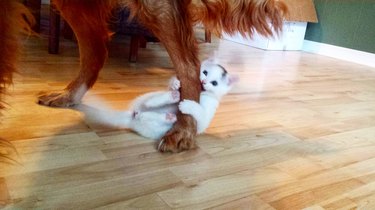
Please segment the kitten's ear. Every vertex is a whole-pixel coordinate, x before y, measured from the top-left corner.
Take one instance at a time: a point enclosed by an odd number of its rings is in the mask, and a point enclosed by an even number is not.
[[[211,53],[210,54],[208,58],[204,61],[203,62],[203,63],[218,64],[219,62],[218,55],[218,51],[214,50],[216,51],[214,51]]]
[[[240,78],[236,75],[230,75],[228,79],[228,85],[231,86],[236,83],[239,82]]]
[[[216,64],[214,60],[212,60],[209,58],[207,59],[206,59],[201,62],[201,66],[209,66],[215,64]]]
[[[201,67],[202,67],[206,66],[210,64],[210,62],[207,58],[205,61],[204,59],[201,63]]]

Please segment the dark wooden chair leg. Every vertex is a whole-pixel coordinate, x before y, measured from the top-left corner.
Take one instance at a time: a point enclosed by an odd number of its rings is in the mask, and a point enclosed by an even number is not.
[[[142,48],[146,48],[147,44],[147,41],[145,37],[143,36],[141,36],[140,39],[140,47]]]
[[[63,21],[63,37],[66,39],[73,40],[74,38],[74,33],[70,26],[69,25],[66,21]]]
[[[210,43],[211,43],[211,32],[207,29],[205,29],[205,42]]]
[[[48,52],[51,54],[58,54],[59,50],[59,46],[60,30],[60,16],[56,11],[56,9],[52,6],[50,6],[50,14],[49,33],[49,47]]]
[[[134,63],[137,62],[138,53],[138,49],[140,44],[140,36],[138,35],[132,35],[131,38],[130,44],[129,61],[130,62]]]

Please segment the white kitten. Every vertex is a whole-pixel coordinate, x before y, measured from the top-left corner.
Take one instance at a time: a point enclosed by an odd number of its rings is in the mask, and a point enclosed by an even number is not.
[[[237,80],[236,77],[229,76],[227,72],[223,67],[208,60],[202,63],[200,71],[200,78],[202,85],[202,91],[200,97],[200,103],[189,100],[184,100],[179,105],[180,95],[178,90],[180,87],[180,81],[175,77],[172,78],[169,85],[170,91],[151,92],[140,96],[134,100],[129,110],[118,114],[110,123],[117,126],[128,128],[136,132],[145,137],[153,139],[160,139],[165,133],[171,129],[176,120],[176,114],[179,108],[182,113],[191,115],[197,122],[197,132],[202,134],[209,125],[215,113],[221,98],[231,89],[233,82]],[[120,117],[120,121],[116,120]]]
[[[220,101],[222,97],[228,93],[234,83],[239,79],[233,76],[229,76],[227,72],[221,65],[217,64],[211,62],[206,60],[201,65],[200,78],[202,86],[202,91],[200,95],[200,103],[190,100],[183,100],[179,105],[179,109],[182,113],[192,115],[197,122],[197,130],[198,134],[204,132],[208,127],[213,118]]]

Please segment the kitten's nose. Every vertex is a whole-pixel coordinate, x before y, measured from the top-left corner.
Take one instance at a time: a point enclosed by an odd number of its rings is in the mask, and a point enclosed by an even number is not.
[[[203,85],[206,84],[206,80],[202,80],[201,82]]]

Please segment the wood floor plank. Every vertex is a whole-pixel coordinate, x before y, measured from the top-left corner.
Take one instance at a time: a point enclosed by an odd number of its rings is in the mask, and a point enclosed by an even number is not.
[[[283,171],[296,178],[299,179],[319,173],[327,169],[317,161],[311,161],[311,159],[300,157],[302,158],[296,158],[289,160],[277,163],[271,166],[277,168],[282,171]]]
[[[147,209],[163,210],[167,210],[171,209],[159,196],[155,194],[151,194],[151,195],[142,196],[132,199],[125,201],[117,202],[112,204],[97,208],[94,208],[97,210],[126,209],[132,210]]]
[[[257,133],[246,131],[240,131],[242,132],[237,132],[231,136],[231,134],[226,133],[224,134],[228,134],[220,139],[214,136],[210,137],[208,136],[199,138],[200,146],[203,150],[210,154],[214,156],[222,156],[241,153],[242,152],[249,152],[253,150],[291,143],[300,141],[300,140],[286,133],[281,132],[265,133]]]
[[[6,177],[6,180],[9,187],[10,193],[14,199],[30,196],[30,194],[35,194],[43,192],[54,191],[61,189],[67,189],[73,186],[77,186],[93,184],[97,182],[101,182],[110,179],[135,176],[159,171],[166,170],[170,167],[192,163],[208,158],[206,154],[199,150],[196,150],[194,155],[190,153],[182,153],[174,155],[166,155],[156,152],[131,155],[121,158],[98,161],[74,165],[39,171],[16,173]]]
[[[29,197],[23,198],[21,202],[13,204],[13,208],[63,208],[67,207],[70,209],[77,209],[83,206],[88,209],[109,205],[118,202],[140,197],[147,194],[164,190],[181,184],[178,178],[174,176],[171,172],[165,171],[155,173],[151,173],[139,176],[129,177],[123,177],[115,179],[109,179],[104,181],[86,185],[76,186],[55,191],[45,191],[37,194],[33,194]],[[37,204],[33,201],[37,199]]]
[[[22,154],[21,153],[20,158],[22,164],[11,171],[5,171],[0,174],[3,176],[8,176],[14,174],[20,174],[57,168],[78,164],[94,162],[99,161],[106,160],[106,158],[102,152],[98,149],[94,147],[86,147],[82,148],[73,148],[57,150],[34,153]]]
[[[27,139],[14,141],[13,144],[16,147],[19,154],[27,154],[38,153],[48,151],[53,151],[65,149],[72,149],[82,147],[97,146],[103,144],[100,138],[93,132],[83,132],[76,134],[60,135],[53,138],[48,137],[40,138]]]
[[[275,208],[274,208],[265,202],[260,199],[256,196],[251,196],[243,198],[242,198],[238,200],[232,201],[222,205],[213,207],[214,208],[208,208],[214,210],[225,210],[229,209],[234,210],[241,210],[254,209],[271,210],[275,210]]]
[[[198,181],[194,183],[189,182],[182,186],[178,186],[158,193],[159,196],[173,208],[198,209],[216,206],[235,200],[237,200],[245,196],[250,195],[268,188],[286,184],[296,180],[285,173],[275,169],[270,168],[268,169],[264,169],[245,171],[225,176]],[[266,180],[269,179],[275,180],[272,184]],[[224,187],[223,183],[226,183]]]
[[[368,196],[361,198],[363,199],[357,200],[357,208],[360,209],[374,209],[375,207],[375,195],[373,194]]]
[[[270,203],[270,205],[277,209],[283,209],[287,208],[294,209],[301,209],[322,201],[328,198],[335,196],[340,193],[345,193],[351,190],[351,189],[359,187],[363,185],[360,181],[353,179],[349,179],[351,180],[346,180],[341,182],[337,182],[333,184],[329,184],[324,186],[301,192],[288,196],[276,201]],[[291,200],[297,201],[293,203],[290,203]]]
[[[343,198],[343,199],[335,201],[323,206],[324,209],[330,209],[334,210],[338,209],[342,210],[353,209],[357,209],[358,205],[357,203],[356,203],[352,200],[347,198]]]
[[[346,209],[353,208],[357,207],[359,203],[361,203],[365,205],[366,201],[371,201],[372,197],[371,197],[374,193],[374,183],[369,183],[371,184],[366,184],[353,189],[345,193],[330,197],[330,198],[324,201],[320,202],[320,205],[327,209]]]
[[[302,209],[304,210],[326,210],[324,208],[318,205],[315,205],[311,206],[308,207]]]
[[[375,159],[368,159],[370,160],[363,161],[356,163],[351,164],[342,168],[325,171],[314,176],[304,178],[295,183],[287,185],[277,188],[271,190],[265,191],[259,194],[260,198],[268,202],[276,202],[284,199],[289,196],[297,195],[297,196],[301,193],[307,193],[312,195],[312,191],[315,189],[319,189],[325,186],[331,186],[338,183],[338,187],[341,187],[341,183],[345,188],[346,181],[351,181],[355,185],[359,185],[364,183],[356,179],[361,174],[371,174],[375,173],[375,169],[373,165]]]
[[[4,178],[0,178],[0,208],[3,207],[4,207],[11,202],[11,198],[9,192],[8,193],[8,188],[7,186]]]
[[[204,160],[202,162],[179,166],[171,167],[171,170],[178,175],[182,177],[185,182],[213,178],[211,177],[221,176],[245,170],[255,169],[260,167],[264,167],[284,162],[285,161],[312,156],[319,157],[319,155],[323,155],[345,150],[352,147],[348,144],[337,144],[334,142],[326,142],[326,140],[317,140],[315,141],[304,141],[288,143],[283,145],[279,145],[253,150],[245,151],[223,156],[217,155],[217,157]],[[365,158],[366,161],[372,161],[372,159],[368,160]],[[312,165],[317,165],[316,163],[312,163]],[[202,173],[197,173],[198,170]]]

